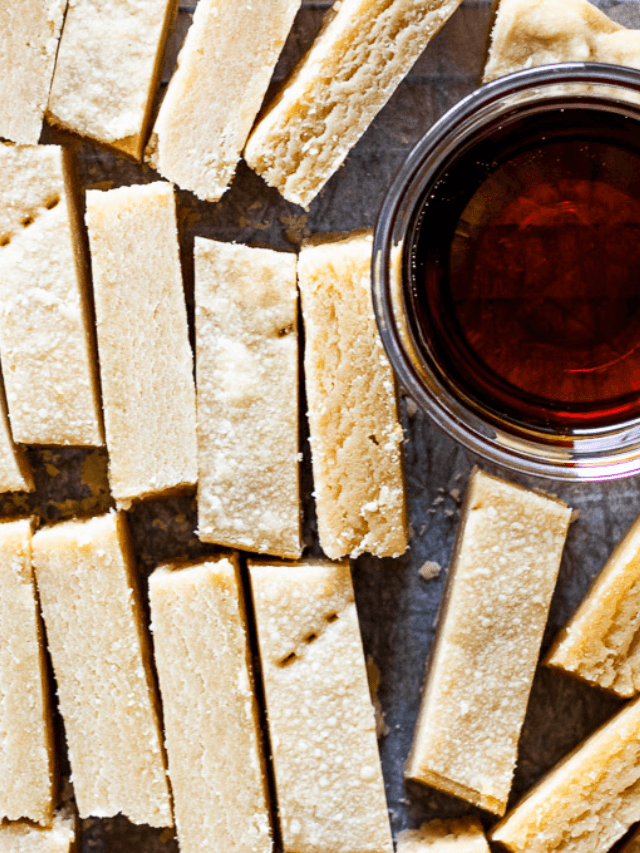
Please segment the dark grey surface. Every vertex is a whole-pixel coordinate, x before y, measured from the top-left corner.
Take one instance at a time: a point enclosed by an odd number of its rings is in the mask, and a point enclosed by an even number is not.
[[[446,572],[427,583],[418,572],[427,559],[447,567],[459,516],[460,499],[474,460],[409,403],[403,406],[406,467],[413,535],[409,552],[398,561],[361,558],[354,564],[354,579],[365,650],[380,670],[379,698],[388,730],[380,745],[394,837],[401,829],[418,825],[425,819],[469,811],[463,803],[425,788],[403,783],[402,768],[410,746],[427,658]],[[387,183],[414,143],[443,112],[477,85],[483,66],[490,22],[490,0],[467,0],[433,42],[340,170],[306,212],[286,202],[242,163],[230,190],[217,205],[200,202],[188,192],[179,192],[180,226],[187,301],[192,302],[192,250],[194,235],[295,251],[305,235],[373,226]],[[640,511],[640,487],[637,479],[594,485],[563,485],[516,476],[512,480],[556,493],[581,513],[571,527],[545,638],[545,647],[575,608],[612,549]],[[616,700],[541,668],[536,678],[522,739],[513,795],[517,797],[548,768],[619,706]],[[10,496],[0,502],[2,515],[31,509],[45,521],[103,511],[111,505],[106,478],[106,455],[98,451],[62,450],[30,450],[30,457],[36,471],[37,489],[35,496]],[[129,513],[142,579],[162,560],[184,554],[195,556],[216,550],[200,544],[194,534],[197,521],[193,494],[181,498],[141,503]],[[124,818],[83,822],[82,852],[135,851],[146,853],[177,850],[172,833],[131,826]],[[154,173],[66,137],[78,150],[82,185],[101,188],[157,180]],[[313,38],[328,2],[304,2],[275,76],[279,80]],[[603,0],[596,4],[627,26],[640,27],[640,2]],[[319,553],[314,532],[310,476],[305,475],[306,533],[311,552]],[[181,11],[170,51],[173,57],[190,21],[188,6]]]

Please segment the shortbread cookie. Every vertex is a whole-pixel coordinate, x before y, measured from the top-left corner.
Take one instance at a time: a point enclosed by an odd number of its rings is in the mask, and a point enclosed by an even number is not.
[[[132,500],[195,484],[197,476],[195,396],[192,353],[189,340],[177,234],[176,205],[172,186],[164,182],[87,193],[87,216],[92,262],[97,332],[111,490],[119,505],[125,507]]]
[[[563,503],[475,470],[469,482],[435,645],[433,649],[412,749],[405,771],[408,777],[460,797],[499,815],[504,814],[511,787],[520,736],[571,513]]]
[[[149,586],[155,655],[162,698],[168,760],[179,845],[183,853],[272,853],[272,842],[267,789],[257,705],[255,697],[244,603],[237,556],[216,558],[196,564],[163,566],[150,575]]]
[[[34,491],[34,482],[30,466],[25,451],[14,443],[11,433],[3,384],[0,380],[0,494],[15,491]]]
[[[547,665],[563,670],[586,681],[624,697],[631,697],[640,691],[640,650],[637,645],[640,632],[640,519],[638,519],[613,553],[585,599],[556,640],[545,661]]]
[[[199,472],[198,493],[199,539],[255,552],[295,558],[301,556],[298,417],[298,361],[296,255],[196,238],[195,255],[196,285],[196,352]]]
[[[0,144],[0,353],[13,439],[17,442],[27,444],[100,446],[103,441],[92,318],[90,313],[86,261],[79,213],[73,187],[73,166],[70,154],[57,146],[17,146]]]
[[[141,159],[169,27],[173,21],[177,7],[177,0],[73,0],[69,4],[61,39],[49,101],[47,116],[51,122],[137,159]]]
[[[303,57],[286,85],[254,129],[244,152],[247,163],[290,201],[307,206],[339,167],[415,62],[430,40],[460,5],[461,0],[342,0],[329,11],[321,32],[307,54]]]
[[[325,850],[334,853],[392,853],[393,849],[376,736],[376,727],[367,678],[349,564],[309,561],[297,564],[261,563],[249,562],[249,566],[268,719],[284,853],[313,853]]]
[[[0,733],[0,779],[6,780],[0,787],[0,819],[16,820],[23,818],[39,823],[50,823],[53,813],[54,773],[53,737],[43,639],[31,561],[32,523],[27,519],[0,522]],[[2,833],[0,829],[0,852],[2,848]]]
[[[617,64],[640,68],[640,30],[629,30],[613,21],[597,8],[584,0],[501,0],[492,34],[490,51],[484,74],[484,82],[530,67],[569,61],[584,61]]]
[[[151,164],[160,174],[203,199],[216,201],[223,195],[233,178],[241,153],[264,97],[278,58],[301,2],[295,0],[200,0],[179,58],[178,67],[171,80],[155,124],[147,155]]]
[[[72,853],[76,848],[76,822],[74,818],[57,812],[50,827],[39,827],[23,822],[4,824],[0,826],[0,853]]]
[[[474,817],[466,817],[461,819],[443,820],[434,820],[424,824],[418,830],[407,830],[399,834],[397,841],[397,853],[491,853],[480,821]]]
[[[640,700],[636,699],[625,707],[545,776],[491,832],[491,838],[515,853],[525,850],[529,853],[601,853],[608,850],[640,817]]]
[[[68,0],[4,0],[0,5],[0,138],[23,144],[36,144],[40,137],[52,79],[61,29]]]
[[[371,295],[371,236],[358,234],[340,240],[304,245],[299,258],[299,278],[305,334],[305,377],[308,402],[313,471],[320,543],[325,553],[332,559],[368,552],[380,557],[401,555],[407,548],[407,526],[401,455],[402,429],[399,423],[394,377],[377,330]]]
[[[34,566],[68,746],[75,796],[80,817],[110,817],[122,812],[133,822],[163,827],[172,825],[171,807],[150,664],[149,640],[136,593],[134,555],[124,514],[112,513],[84,521],[70,521],[39,530],[33,537]]]

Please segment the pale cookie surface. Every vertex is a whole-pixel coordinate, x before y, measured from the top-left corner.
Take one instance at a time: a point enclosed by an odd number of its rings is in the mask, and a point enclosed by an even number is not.
[[[73,0],[69,5],[59,49],[49,102],[47,117],[51,122],[114,148],[136,159],[141,158],[168,27],[174,18],[175,0]]]
[[[58,46],[67,0],[4,0],[0,6],[0,138],[23,144],[36,144],[40,137],[52,79]]]
[[[424,824],[418,830],[407,830],[399,834],[397,841],[397,853],[491,853],[481,823],[476,817],[466,817],[461,819],[443,820],[434,820]]]
[[[154,127],[147,154],[150,163],[160,174],[203,199],[216,201],[223,195],[232,180],[242,151],[263,99],[280,53],[302,0],[200,0],[179,59],[179,65],[171,80]]]
[[[307,206],[344,161],[347,155],[388,100],[430,40],[459,6],[461,0],[343,0],[327,13],[325,24],[311,49],[302,59],[284,88],[255,128],[244,151],[247,163],[291,202]]]
[[[368,685],[349,564],[308,561],[297,564],[249,563],[277,792],[284,851],[290,853],[392,853],[393,848],[377,743],[375,721]]]
[[[88,291],[89,286],[78,212],[74,195],[70,155],[57,146],[22,146],[0,145],[0,352],[12,432],[15,441],[31,444],[100,446],[103,442],[100,403],[97,387],[97,369]]]
[[[407,549],[407,527],[401,453],[403,433],[399,422],[394,377],[378,333],[373,310],[370,273],[372,242],[370,235],[353,235],[345,239],[303,246],[299,260],[299,279],[305,335],[305,353],[304,364],[319,537],[324,553],[332,559],[368,552],[376,556],[399,556]]]
[[[76,835],[75,828],[75,819],[55,813],[51,827],[41,828],[25,823],[3,824],[0,828],[0,853],[71,853],[75,848]]]
[[[640,700],[636,699],[625,707],[542,779],[491,833],[491,838],[515,853],[525,850],[529,853],[601,853],[608,850],[640,817]]]
[[[70,521],[37,531],[33,539],[33,558],[62,717],[64,722],[76,800],[80,817],[111,817],[121,812],[133,822],[163,827],[172,825],[172,815],[150,664],[149,639],[135,589],[135,564],[125,515],[113,513],[83,521]]]
[[[195,391],[192,353],[189,340],[178,243],[175,199],[172,186],[164,182],[100,192],[87,192],[87,219],[92,258],[96,320],[111,491],[122,507],[132,500],[195,484],[197,476]]]
[[[564,670],[587,681],[624,697],[630,697],[640,691],[640,649],[638,641],[640,634],[640,518],[635,523],[613,553],[582,604],[558,637],[544,661],[547,665]]]
[[[43,824],[51,821],[53,809],[53,732],[42,633],[31,562],[32,525],[30,520],[0,523],[0,734],[0,778],[11,781],[0,786],[0,818],[12,820],[24,818]]]
[[[492,34],[490,53],[484,73],[484,82],[530,67],[569,61],[583,61],[625,65],[640,68],[640,31],[627,29],[613,21],[585,0],[501,0]]]
[[[295,558],[301,555],[301,508],[299,490],[297,288],[295,255],[196,238],[196,349],[199,475],[198,488],[199,539],[257,552]]]
[[[0,383],[0,493],[16,491],[33,491],[34,483],[32,474],[26,453],[21,447],[16,446],[12,438],[3,383]]]
[[[224,557],[186,566],[168,565],[157,569],[150,577],[149,588],[155,655],[162,697],[169,770],[174,801],[178,840],[182,853],[271,853],[272,841],[257,704],[255,696],[238,559]]]
[[[517,749],[571,513],[565,504],[475,470],[469,483],[454,556],[451,563],[438,632],[432,654],[411,753],[405,772],[408,777],[461,797],[498,815],[504,814],[516,763]]]

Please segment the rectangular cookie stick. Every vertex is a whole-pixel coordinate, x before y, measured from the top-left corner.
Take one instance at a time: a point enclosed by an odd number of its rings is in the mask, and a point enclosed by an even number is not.
[[[87,193],[87,219],[91,252],[97,332],[111,490],[119,505],[126,508],[131,501],[197,483],[196,412],[192,354],[189,338],[178,243],[176,205],[172,185],[163,182]]]
[[[54,770],[53,731],[42,633],[31,560],[32,522],[27,519],[0,522],[0,733],[0,779],[6,780],[0,787],[0,819],[17,820],[25,818],[38,823],[50,823],[53,814]]]
[[[630,697],[640,691],[640,652],[637,641],[640,631],[640,517],[616,548],[579,608],[556,639],[545,660],[546,665],[559,669],[623,697]]]
[[[469,816],[458,819],[442,820],[437,819],[424,824],[418,830],[406,830],[400,833],[397,839],[397,853],[490,853],[490,849],[481,823],[478,818]]]
[[[269,853],[272,849],[271,827],[260,730],[247,635],[246,618],[237,556],[223,557],[184,566],[170,564],[157,569],[148,580],[155,654],[163,705],[168,760],[179,844],[182,853]]]
[[[262,102],[277,61],[301,2],[296,0],[199,0],[178,61],[178,67],[171,79],[157,118],[147,152],[148,161],[161,175],[205,200],[216,201],[224,194],[232,179],[248,136]]]
[[[335,853],[389,853],[393,851],[373,713],[348,561],[336,564],[311,560],[296,564],[249,562],[249,567],[265,693],[284,853],[326,850]]]
[[[133,822],[160,827],[172,826],[172,814],[150,664],[149,640],[135,585],[135,563],[125,514],[112,513],[82,521],[70,521],[39,530],[33,537],[33,553],[36,576],[68,747],[79,817],[111,817],[121,812]]]
[[[320,33],[310,50],[301,60],[288,81],[253,131],[245,149],[245,160],[270,185],[276,187],[287,200],[307,207],[344,160],[430,41],[460,4],[461,0],[341,0],[328,13]]]
[[[76,850],[76,840],[75,819],[57,811],[50,827],[39,827],[23,822],[0,825],[0,853],[71,853]]]
[[[304,363],[314,482],[320,543],[326,555],[332,559],[367,552],[379,557],[400,555],[407,549],[407,528],[401,447],[403,435],[399,420],[394,377],[377,330],[371,295],[371,272],[372,237],[368,234],[355,234],[342,239],[318,241],[303,246],[299,259],[299,280],[306,343]]]
[[[301,556],[301,509],[299,483],[297,294],[296,255],[195,238],[196,351],[199,471],[198,492],[199,539],[255,552],[295,558]]]
[[[98,446],[103,444],[101,408],[97,383],[97,367],[88,289],[87,262],[81,230],[81,219],[75,195],[72,156],[58,146],[19,146],[0,144],[0,355],[13,437],[16,442],[28,444]]]
[[[570,61],[588,61],[624,65],[640,68],[640,31],[628,29],[611,19],[595,6],[585,0],[526,0],[501,0],[492,32],[489,56],[484,72],[484,82],[530,67]]]
[[[4,0],[0,6],[0,138],[23,144],[36,144],[40,137],[52,79],[61,29],[68,0]]]
[[[48,106],[47,117],[52,123],[82,135],[137,160],[141,159],[160,71],[167,34],[177,11],[177,0],[115,0],[109,3],[98,0],[74,0],[69,5],[61,38]]]
[[[16,445],[12,438],[3,383],[0,378],[0,494],[15,491],[33,491],[35,487],[31,470],[27,456],[23,448]]]
[[[627,705],[546,775],[491,832],[490,837],[515,853],[525,850],[529,853],[601,853],[608,850],[640,817],[640,699]]]
[[[436,639],[431,657],[411,753],[405,769],[406,776],[459,797],[501,816],[505,812],[515,767],[518,744],[571,513],[563,503],[475,470],[468,486]]]

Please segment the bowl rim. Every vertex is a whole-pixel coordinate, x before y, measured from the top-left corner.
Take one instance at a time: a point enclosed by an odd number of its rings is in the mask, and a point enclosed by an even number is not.
[[[631,476],[640,473],[640,418],[604,428],[580,429],[565,433],[523,428],[510,424],[508,429],[502,429],[479,415],[441,383],[417,356],[418,348],[413,345],[408,323],[404,329],[398,326],[398,311],[404,312],[402,293],[402,248],[410,220],[430,178],[438,169],[447,153],[456,147],[455,134],[462,129],[468,135],[486,120],[486,111],[498,106],[508,98],[531,92],[541,104],[544,90],[558,85],[581,84],[614,87],[640,93],[640,70],[621,66],[588,62],[570,62],[527,69],[490,81],[466,96],[442,116],[416,143],[390,183],[382,202],[374,231],[372,263],[372,293],[375,316],[384,347],[401,387],[449,435],[477,455],[512,471],[552,479],[590,482]],[[557,92],[548,96],[557,100]]]

